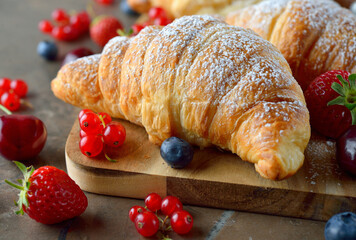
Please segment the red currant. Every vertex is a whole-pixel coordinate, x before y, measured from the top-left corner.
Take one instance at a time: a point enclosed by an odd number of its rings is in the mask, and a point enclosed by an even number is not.
[[[115,1],[113,0],[96,0],[97,3],[105,5],[110,5]]]
[[[97,113],[99,114],[97,115],[101,116],[105,124],[106,125],[110,123],[111,121],[112,123],[112,119],[109,114],[108,114],[104,112]]]
[[[75,15],[71,16],[70,21],[71,25],[78,30],[81,34],[89,30],[89,28],[91,20],[89,14],[85,11],[81,11],[83,12],[80,12]]]
[[[0,89],[4,90],[5,91],[9,91],[10,89],[11,79],[4,77],[5,78],[0,78]]]
[[[28,88],[27,83],[20,79],[16,79],[10,83],[10,87],[20,98],[25,97],[28,91]]]
[[[78,120],[80,120],[80,119],[84,114],[90,112],[94,112],[92,110],[88,109],[83,109],[79,112],[78,116]]]
[[[178,210],[173,213],[170,220],[173,231],[179,234],[185,234],[189,232],[192,229],[193,225],[193,218],[190,213],[184,210]]]
[[[145,199],[145,203],[147,207],[150,211],[155,212],[159,210],[160,210],[161,206],[162,198],[156,193],[150,193]]]
[[[91,112],[86,112],[80,119],[80,125],[81,129],[87,133],[89,135],[93,135],[102,134],[103,130],[103,126],[100,119],[99,118],[95,113]]]
[[[121,146],[124,142],[126,137],[126,131],[125,129],[120,123],[116,122],[112,122],[108,124],[104,130],[103,137],[104,143],[110,146],[111,147],[117,147]]]
[[[79,36],[79,30],[74,27],[70,25],[67,25],[63,26],[55,26],[52,31],[52,36],[56,39],[62,41],[71,41],[77,39]]]
[[[149,18],[153,20],[154,19],[159,18],[157,17],[162,17],[167,18],[167,17],[166,13],[164,9],[160,7],[154,7],[150,9],[148,13]]]
[[[134,206],[130,209],[129,213],[129,217],[132,222],[135,222],[135,220],[138,214],[142,213],[146,211],[146,209],[140,206]]]
[[[172,22],[167,18],[165,17],[157,17],[159,18],[155,18],[153,22],[155,26],[156,25],[165,26],[169,24],[170,23]]]
[[[133,24],[135,25],[131,25],[133,26],[131,27],[133,31],[133,35],[137,35],[145,26],[140,24]]]
[[[159,228],[159,221],[156,215],[151,212],[147,211],[137,215],[135,219],[135,226],[137,230],[142,236],[146,237],[150,237],[157,233],[157,232]]]
[[[103,148],[103,144],[101,136],[93,135],[89,135],[84,137],[80,140],[79,145],[81,152],[88,157],[94,157],[100,154]]]
[[[69,17],[65,10],[64,10],[60,8],[58,8],[53,11],[51,15],[53,20],[60,23],[64,23],[68,22],[69,18]]]
[[[1,104],[7,108],[7,109],[11,111],[15,111],[19,109],[20,107],[20,99],[15,93],[5,92],[1,97]]]
[[[88,136],[88,135],[85,131],[81,130],[80,131],[80,138],[82,138],[86,136]]]
[[[162,200],[161,205],[161,210],[164,215],[169,216],[174,212],[178,210],[184,209],[182,204],[178,198],[173,196],[168,196]]]
[[[52,23],[48,20],[42,20],[41,22],[40,20],[38,27],[40,31],[46,34],[50,34],[52,31],[53,27]]]

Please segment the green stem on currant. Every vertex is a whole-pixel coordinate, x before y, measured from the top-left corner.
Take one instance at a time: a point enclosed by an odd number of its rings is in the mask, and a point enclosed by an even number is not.
[[[1,104],[0,105],[0,109],[6,113],[7,115],[11,115],[13,113],[11,111],[6,108],[6,107]]]
[[[332,89],[337,92],[340,96],[339,96],[327,103],[328,106],[335,105],[340,105],[344,106],[350,110],[352,119],[352,125],[356,125],[356,74],[352,74],[348,76],[348,81],[344,79],[341,75],[337,75],[337,77],[341,83],[333,82],[331,86]]]
[[[30,187],[30,183],[29,180],[34,171],[35,170],[33,166],[27,167],[23,164],[19,162],[15,161],[14,162],[23,174],[25,179],[21,180],[16,180],[21,184],[22,182],[21,186],[11,182],[7,180],[4,181],[11,186],[20,190],[22,191],[19,194],[19,200],[14,204],[19,207],[19,210],[14,213],[22,215],[24,214],[23,206],[28,207],[29,203],[27,197],[27,193]]]
[[[113,162],[117,162],[117,160],[110,158],[105,152],[105,157],[108,161]]]

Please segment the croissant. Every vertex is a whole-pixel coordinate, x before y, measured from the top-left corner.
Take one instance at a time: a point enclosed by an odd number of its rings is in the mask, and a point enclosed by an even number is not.
[[[209,0],[128,0],[129,6],[137,12],[142,13],[148,12],[151,7],[162,7],[171,18],[176,18],[181,17],[186,15],[203,14],[219,14],[225,16],[230,12],[263,1],[261,0],[213,0],[215,1]]]
[[[346,70],[352,73],[356,72],[356,17],[352,12],[347,9],[342,7],[333,1],[327,0],[268,0],[258,4],[236,11],[228,15],[226,19],[227,23],[238,26],[251,29],[270,42],[280,50],[288,62],[292,70],[293,75],[301,86],[304,91],[312,80],[323,73],[328,71],[337,69]]]
[[[117,118],[122,118],[144,127],[153,143],[160,144],[166,139],[172,136],[183,138],[193,144],[203,147],[214,145],[237,154],[244,160],[254,163],[257,171],[265,178],[281,180],[292,175],[303,165],[305,149],[310,137],[309,115],[305,103],[302,90],[293,77],[287,62],[274,46],[251,31],[239,27],[231,26],[210,16],[191,16],[178,19],[165,27],[157,26],[146,27],[135,38],[117,37],[109,41],[102,53],[79,59],[62,67],[51,84],[55,96],[67,102],[82,108],[89,108],[97,112],[104,111]]]

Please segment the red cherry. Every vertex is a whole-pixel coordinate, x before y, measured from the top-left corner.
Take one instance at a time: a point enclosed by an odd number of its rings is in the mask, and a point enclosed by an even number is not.
[[[90,112],[94,112],[92,110],[88,109],[83,109],[79,112],[78,116],[78,120],[80,120],[80,119],[84,114]]]
[[[168,196],[162,200],[161,205],[161,210],[164,215],[169,216],[174,212],[178,210],[184,209],[182,204],[178,198],[173,196]]]
[[[5,92],[1,97],[1,101],[0,99],[1,104],[7,108],[7,109],[11,111],[15,111],[19,109],[20,107],[20,99],[15,93]]]
[[[54,10],[51,15],[53,20],[60,23],[65,23],[69,21],[69,17],[65,10],[61,9],[62,8],[58,8]]]
[[[150,237],[157,233],[157,232],[159,228],[159,221],[156,215],[151,212],[147,211],[137,215],[135,219],[135,225],[136,229],[142,236],[146,237]]]
[[[38,27],[41,32],[46,34],[50,34],[52,31],[53,27],[52,23],[48,20],[42,20],[41,22],[40,20]]]
[[[157,17],[159,18],[155,18],[153,22],[155,26],[156,25],[165,26],[169,24],[170,23],[172,22],[167,18],[165,17]]]
[[[80,125],[81,129],[87,133],[89,135],[93,135],[102,134],[103,130],[103,126],[100,119],[99,118],[95,113],[91,112],[86,112],[80,119]]]
[[[134,206],[130,209],[129,213],[129,217],[132,222],[135,222],[135,220],[138,214],[142,213],[146,211],[146,209],[140,206]]]
[[[161,17],[167,18],[167,17],[166,13],[164,9],[160,7],[154,7],[149,10],[148,15],[151,20]]]
[[[179,234],[185,234],[189,232],[192,229],[193,225],[193,217],[187,211],[183,210],[178,210],[173,213],[170,220],[173,231]]]
[[[103,148],[103,144],[101,136],[93,135],[89,135],[84,137],[80,140],[79,145],[81,152],[88,157],[94,157],[100,154]]]
[[[16,94],[21,98],[25,96],[26,96],[27,92],[28,92],[28,88],[27,83],[20,79],[16,79],[10,83],[10,87],[14,92]]]
[[[150,211],[155,212],[159,210],[160,210],[161,206],[162,198],[156,193],[150,193],[145,199],[145,203],[147,207]]]
[[[88,135],[85,131],[81,130],[80,131],[80,138],[82,138],[86,136],[88,136]]]
[[[126,137],[126,131],[125,129],[120,123],[116,122],[112,122],[108,124],[104,130],[103,137],[104,143],[110,146],[111,147],[117,147],[121,146],[124,142]]]
[[[105,124],[106,125],[110,123],[111,121],[112,123],[112,119],[110,115],[104,112],[101,112],[97,114],[102,117]]]
[[[4,90],[5,91],[9,91],[10,89],[10,87],[11,79],[4,77],[5,78],[0,78],[0,89]]]

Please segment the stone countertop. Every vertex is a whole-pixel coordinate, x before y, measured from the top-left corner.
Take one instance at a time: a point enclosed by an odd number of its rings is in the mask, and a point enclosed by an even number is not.
[[[39,41],[51,38],[40,33],[37,28],[38,22],[43,19],[49,19],[52,10],[59,7],[64,9],[83,10],[90,2],[97,14],[105,13],[114,15],[120,19],[127,28],[135,20],[121,12],[117,3],[109,7],[100,6],[87,0],[79,0],[75,1],[67,0],[58,1],[50,0],[1,0],[0,5],[0,77],[21,78],[29,84],[29,92],[26,100],[32,104],[34,108],[22,107],[18,113],[35,115],[45,123],[48,131],[48,138],[44,149],[36,159],[26,163],[27,166],[33,164],[36,168],[46,165],[50,165],[66,170],[64,148],[68,134],[80,110],[55,98],[50,89],[50,82],[55,76],[62,61],[46,62],[37,55],[36,48]],[[4,183],[4,179],[15,180],[21,177],[21,173],[12,162],[0,157],[0,239],[25,239],[30,240],[57,239],[145,239],[136,232],[134,225],[128,218],[128,210],[135,205],[144,205],[143,200],[114,197],[86,193],[89,203],[87,210],[79,217],[55,225],[45,225],[38,223],[27,216],[18,216],[13,212],[16,208],[13,203],[17,198],[18,191]],[[173,233],[169,234],[172,239],[228,239],[261,240],[270,239],[277,240],[324,239],[323,234],[325,222],[224,210],[190,206],[183,206],[194,216],[194,228],[187,236],[180,236]],[[100,52],[99,48],[86,36],[74,42],[68,43],[58,43],[61,57],[70,50],[80,46],[90,47],[95,52]]]

